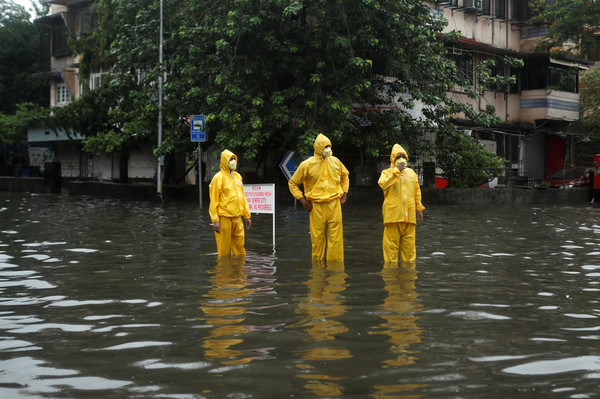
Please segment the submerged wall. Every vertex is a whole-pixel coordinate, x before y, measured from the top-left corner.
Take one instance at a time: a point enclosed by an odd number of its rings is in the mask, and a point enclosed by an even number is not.
[[[422,201],[425,206],[432,205],[483,205],[520,204],[576,204],[589,203],[592,199],[592,188],[558,189],[523,189],[519,188],[469,189],[446,189],[422,189]],[[85,195],[101,197],[110,197],[128,200],[157,201],[156,188],[155,184],[124,184],[108,182],[86,181],[63,182],[62,190],[57,191],[52,183],[42,178],[28,178],[0,177],[0,191],[43,193],[61,192],[70,195]],[[379,204],[383,202],[383,194],[380,188],[376,187],[350,187],[348,201],[355,204],[368,203]],[[167,201],[198,202],[198,189],[196,185],[174,187],[168,186],[163,186],[163,198]],[[286,186],[277,186],[276,193],[277,202],[283,205],[293,204],[294,200]],[[208,205],[208,187],[203,187],[203,201]]]

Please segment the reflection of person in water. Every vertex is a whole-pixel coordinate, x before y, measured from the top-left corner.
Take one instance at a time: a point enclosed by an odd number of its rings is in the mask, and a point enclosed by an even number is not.
[[[218,359],[224,364],[242,364],[250,362],[252,358],[245,355],[244,351],[232,349],[232,347],[243,342],[242,335],[251,331],[250,327],[244,323],[248,306],[251,301],[247,298],[254,293],[254,289],[249,288],[244,270],[244,261],[240,259],[220,258],[211,278],[212,288],[205,296],[207,298],[200,307],[204,314],[203,320],[212,327],[208,336],[202,344],[207,358]]]
[[[303,329],[307,336],[303,340],[304,344],[293,353],[303,360],[296,366],[302,370],[295,376],[307,380],[305,387],[316,396],[322,397],[341,396],[344,388],[338,383],[344,376],[337,377],[328,375],[329,370],[315,369],[313,373],[308,371],[326,362],[333,361],[342,361],[353,357],[348,349],[336,339],[337,335],[347,332],[348,328],[339,320],[347,311],[347,307],[343,302],[342,294],[345,289],[347,276],[342,266],[334,268],[323,269],[317,261],[311,271],[309,280],[304,283],[308,288],[307,297],[301,300],[296,311],[298,317],[301,321],[289,327]]]
[[[387,294],[387,296],[379,307],[381,311],[378,316],[384,320],[379,326],[370,329],[369,334],[385,335],[389,337],[391,359],[382,360],[382,367],[387,368],[396,368],[415,363],[418,351],[409,349],[411,346],[421,341],[422,328],[417,323],[418,318],[414,314],[423,307],[416,302],[418,295],[415,290],[415,284],[418,272],[413,268],[384,268],[381,272]],[[404,390],[418,386],[401,388]],[[385,390],[385,387],[378,387],[379,390]]]

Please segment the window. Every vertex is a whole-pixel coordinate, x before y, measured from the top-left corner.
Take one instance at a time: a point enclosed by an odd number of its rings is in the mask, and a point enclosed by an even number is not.
[[[491,0],[483,0],[482,5],[482,10],[483,14],[487,15],[491,15]]]
[[[92,33],[97,27],[97,15],[90,7],[86,7],[81,9],[80,20],[80,35],[88,35]]]
[[[453,48],[449,50],[449,57],[456,65],[458,73],[469,80],[469,82],[473,83],[473,60],[471,54],[459,48]]]
[[[497,78],[495,79],[501,78],[506,75],[506,69],[504,64],[500,61],[496,60],[495,62],[495,66],[491,67],[491,76]],[[500,92],[505,91],[506,87],[500,83],[497,79],[495,83],[488,82],[485,86],[485,90],[498,91]]]
[[[515,94],[519,93],[520,89],[521,75],[521,70],[520,68],[512,67],[511,65],[510,70],[510,75],[514,76],[516,78],[515,83],[510,85],[509,89],[509,93],[514,94]]]
[[[62,56],[70,54],[70,50],[68,44],[68,33],[66,27],[63,27],[52,30],[52,56]]]
[[[512,14],[513,18],[521,22],[526,22],[532,17],[532,13],[527,0],[514,0],[512,6],[513,4]]]
[[[57,105],[62,104],[66,104],[70,102],[71,102],[71,94],[67,86],[64,82],[61,82],[56,84],[56,103]]]
[[[523,90],[528,90],[551,89],[562,91],[574,92],[578,92],[578,73],[577,69],[566,66],[550,63],[547,58],[539,58],[533,57],[525,60],[525,66],[523,70]]]
[[[506,19],[507,17],[507,9],[506,11],[507,5],[507,1],[505,0],[494,0],[495,10],[495,17],[502,19]]]
[[[108,74],[107,69],[101,67],[101,68],[96,69],[95,72],[91,73],[90,75],[89,84],[89,88],[93,90],[96,89],[100,88],[105,82]]]
[[[559,67],[552,65],[548,67],[549,77],[549,87],[557,90],[571,92],[577,92],[577,71],[574,69]]]

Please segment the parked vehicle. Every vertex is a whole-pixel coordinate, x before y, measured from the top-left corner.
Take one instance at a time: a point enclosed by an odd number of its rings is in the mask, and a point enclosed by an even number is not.
[[[594,169],[583,167],[573,167],[561,169],[553,173],[536,183],[535,188],[562,188],[585,187],[590,185],[590,173]]]

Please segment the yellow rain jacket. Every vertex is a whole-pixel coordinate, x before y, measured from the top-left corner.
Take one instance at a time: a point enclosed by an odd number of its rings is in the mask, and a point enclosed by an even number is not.
[[[323,158],[323,150],[327,145],[331,145],[330,139],[320,133],[315,140],[314,145],[314,155],[301,163],[289,182],[289,188],[293,196],[298,200],[304,196],[308,201],[315,202],[329,202],[340,198],[343,194],[348,192],[349,186],[349,172],[339,159],[334,156]],[[304,186],[304,195],[299,187],[302,183]]]
[[[230,217],[238,217],[242,216],[246,219],[250,219],[251,215],[248,203],[244,193],[242,178],[240,174],[234,171],[230,171],[228,164],[232,156],[237,160],[237,156],[227,149],[221,153],[220,170],[213,178],[209,186],[210,201],[209,212],[212,222],[219,222],[219,216]]]
[[[395,160],[399,155],[403,155],[408,159],[407,153],[400,144],[395,144],[392,149],[391,160],[391,167],[382,171],[380,178],[378,182],[384,193],[384,201],[382,209],[384,224],[407,222],[416,225],[416,212],[426,210],[421,201],[421,192],[417,175],[413,170],[407,167],[401,172],[395,167]]]

